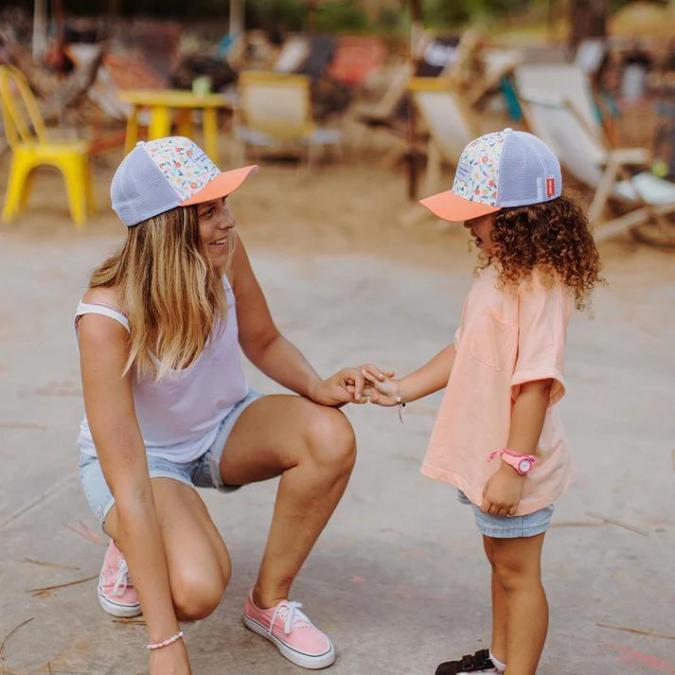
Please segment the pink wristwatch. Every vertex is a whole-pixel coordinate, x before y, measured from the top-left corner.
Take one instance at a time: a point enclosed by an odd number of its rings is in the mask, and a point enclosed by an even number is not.
[[[503,461],[514,468],[519,475],[526,476],[534,466],[536,461],[535,457],[532,455],[525,455],[516,453],[506,448],[492,451],[489,458],[490,460],[499,455]]]

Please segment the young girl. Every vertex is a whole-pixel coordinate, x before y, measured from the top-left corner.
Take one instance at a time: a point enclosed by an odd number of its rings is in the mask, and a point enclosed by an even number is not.
[[[583,310],[593,286],[599,281],[599,257],[582,211],[562,194],[559,162],[545,144],[530,134],[507,129],[477,138],[466,147],[460,158],[452,189],[421,201],[439,217],[452,221],[464,221],[481,253],[475,281],[465,302],[456,339],[421,368],[399,380],[388,377],[372,365],[363,370],[372,387],[367,393],[375,404],[401,406],[446,387],[422,469],[423,474],[456,486],[460,502],[472,507],[492,572],[492,647],[438,666],[436,675],[505,672],[509,675],[532,675],[536,670],[547,632],[548,610],[540,573],[541,549],[556,501],[570,485],[572,469],[565,437],[554,406],[564,394],[563,365],[566,330],[573,304]]]
[[[345,369],[323,381],[295,348],[276,329],[225,200],[256,167],[247,167],[221,173],[196,145],[186,138],[174,137],[138,144],[117,169],[111,187],[112,206],[128,229],[124,246],[95,270],[76,314],[86,415],[79,435],[81,481],[90,506],[111,538],[99,580],[98,597],[102,608],[113,615],[131,617],[143,611],[148,631],[149,668],[152,675],[191,672],[179,620],[203,619],[217,607],[230,577],[229,553],[194,486],[230,491],[245,484],[281,475],[272,523],[258,577],[244,605],[244,625],[272,642],[286,658],[305,668],[324,668],[336,659],[332,643],[289,598],[290,586],[344,491],[355,459],[354,433],[337,406],[358,398],[364,380],[357,369]],[[251,362],[270,377],[302,396],[263,396],[249,389],[242,370],[240,346]]]

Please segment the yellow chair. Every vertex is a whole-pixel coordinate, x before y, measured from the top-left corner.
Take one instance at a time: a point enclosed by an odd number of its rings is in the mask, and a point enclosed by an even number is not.
[[[6,135],[12,154],[5,202],[2,214],[3,221],[8,222],[25,208],[31,190],[32,173],[38,166],[51,165],[60,170],[64,177],[72,219],[77,228],[84,226],[87,214],[95,211],[93,186],[89,160],[89,143],[85,141],[56,141],[48,139],[45,125],[25,76],[15,66],[0,66],[0,98]]]

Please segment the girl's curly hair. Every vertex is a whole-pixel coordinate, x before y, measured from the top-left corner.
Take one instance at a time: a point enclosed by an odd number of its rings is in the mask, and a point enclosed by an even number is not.
[[[494,250],[482,267],[497,259],[499,266],[499,283],[503,286],[512,286],[531,276],[535,269],[559,278],[573,292],[576,308],[582,310],[587,306],[590,293],[595,285],[604,281],[600,273],[600,260],[586,217],[578,205],[564,195],[551,201],[528,206],[504,208],[497,213],[491,234]]]

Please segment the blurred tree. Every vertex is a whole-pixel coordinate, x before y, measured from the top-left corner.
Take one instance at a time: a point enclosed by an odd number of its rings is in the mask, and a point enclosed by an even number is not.
[[[319,3],[316,12],[316,19],[315,28],[320,32],[347,31],[358,32],[367,30],[370,26],[367,14],[360,8],[356,2],[345,2],[342,0],[334,0]]]
[[[244,0],[247,27],[272,27],[278,22],[288,30],[302,30],[306,28],[309,3],[313,1],[317,8],[316,15],[317,29],[329,31],[358,30],[404,30],[409,17],[410,0]],[[579,30],[601,31],[602,18],[635,0],[420,0],[422,5],[422,17],[425,25],[431,27],[457,27],[482,18],[500,19],[512,15],[522,15],[523,11],[535,9],[544,14],[549,9],[565,7],[569,18],[579,23]],[[180,17],[200,18],[205,17],[217,17],[227,20],[230,9],[230,0],[192,0],[187,3],[183,0],[63,0],[66,15],[86,15]],[[32,9],[34,3],[46,0],[0,0],[1,7],[16,5]],[[664,5],[670,0],[647,0],[653,4]]]
[[[246,25],[250,27],[257,27],[272,31],[277,31],[283,34],[288,31],[300,31],[306,28],[305,24],[307,15],[308,4],[307,0],[245,0],[247,17]]]
[[[457,26],[479,18],[492,17],[497,18],[512,13],[516,13],[533,5],[541,4],[543,0],[492,0],[454,0],[450,3],[446,0],[424,0],[423,9],[424,22],[432,25]]]
[[[607,19],[609,8],[609,0],[571,0],[569,7],[569,22],[570,26],[569,37],[569,46],[573,51],[584,39],[594,37],[605,38],[607,33]]]

